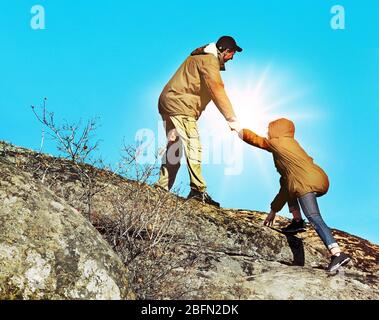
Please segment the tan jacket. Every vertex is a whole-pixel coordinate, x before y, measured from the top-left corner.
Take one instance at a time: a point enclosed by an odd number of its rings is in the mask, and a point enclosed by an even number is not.
[[[320,196],[326,193],[329,187],[329,181],[325,172],[318,166],[313,161],[294,138],[295,128],[292,121],[282,118],[270,123],[268,133],[270,134],[268,139],[259,136],[247,129],[243,129],[242,135],[245,142],[273,153],[274,162],[277,169],[281,176],[280,182],[281,186],[279,193],[271,205],[273,211],[278,212],[283,208],[284,204],[294,197],[298,198],[308,193],[313,192]]]
[[[231,102],[226,94],[220,72],[223,67],[223,62],[218,56],[217,48],[214,43],[209,45],[199,48],[192,52],[191,56],[187,58],[164,88],[159,99],[159,111],[161,115],[166,116],[182,115],[191,116],[198,119],[211,100],[213,101],[226,120],[236,116],[235,115]]]

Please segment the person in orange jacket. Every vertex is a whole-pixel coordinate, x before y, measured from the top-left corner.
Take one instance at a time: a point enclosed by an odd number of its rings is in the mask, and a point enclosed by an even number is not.
[[[281,230],[285,233],[295,233],[305,230],[305,223],[301,216],[300,205],[303,212],[320,237],[323,242],[331,254],[331,261],[327,269],[329,272],[333,272],[350,261],[350,257],[342,252],[331,232],[321,216],[317,201],[317,197],[321,196],[327,193],[329,186],[329,182],[328,177],[324,171],[314,163],[312,158],[307,154],[294,137],[295,131],[295,127],[293,122],[287,119],[281,118],[270,123],[268,129],[268,138],[261,137],[248,129],[241,130],[237,127],[235,131],[239,132],[239,137],[248,144],[265,150],[272,153],[275,165],[277,170],[281,176],[280,181],[280,190],[271,204],[271,211],[263,224],[267,226],[272,226],[276,215],[284,206],[287,202],[290,211],[293,215],[293,221],[287,226]]]

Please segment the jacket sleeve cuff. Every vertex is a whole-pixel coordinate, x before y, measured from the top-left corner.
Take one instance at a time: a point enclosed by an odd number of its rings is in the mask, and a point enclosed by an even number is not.
[[[287,203],[287,199],[286,199],[279,193],[272,202],[271,205],[271,210],[275,212],[280,212],[283,208],[286,203]]]

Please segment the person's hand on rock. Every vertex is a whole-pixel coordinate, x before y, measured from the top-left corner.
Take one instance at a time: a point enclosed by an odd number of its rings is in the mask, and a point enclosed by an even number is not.
[[[268,226],[268,227],[272,226],[275,220],[276,214],[276,212],[275,212],[271,210],[271,211],[268,215],[264,222],[264,226]]]

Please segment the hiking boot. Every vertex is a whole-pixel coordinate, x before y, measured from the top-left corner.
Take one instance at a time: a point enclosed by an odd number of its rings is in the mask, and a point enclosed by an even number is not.
[[[213,200],[207,192],[201,192],[197,190],[193,189],[191,189],[191,191],[188,196],[187,199],[194,199],[199,201],[203,203],[209,204],[218,207],[220,207],[220,203],[217,202]]]
[[[340,252],[339,256],[332,256],[331,261],[327,269],[328,272],[332,272],[335,271],[342,266],[345,265],[351,260],[349,256],[344,253]]]
[[[285,233],[292,233],[305,232],[305,223],[303,219],[299,220],[301,221],[296,221],[294,218],[289,225],[281,229],[282,232]]]

